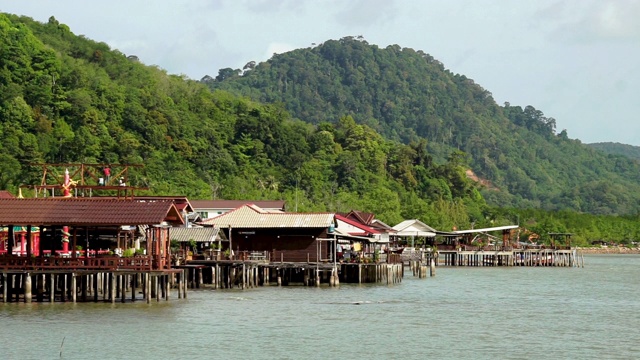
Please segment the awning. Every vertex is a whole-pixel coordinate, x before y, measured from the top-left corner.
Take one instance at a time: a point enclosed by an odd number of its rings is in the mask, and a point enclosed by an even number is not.
[[[376,239],[367,237],[351,235],[348,233],[344,231],[334,227],[333,232],[328,232],[328,236],[334,236],[338,241],[338,243],[343,243],[342,241],[346,241],[344,243],[348,243],[351,241],[355,241],[360,242],[364,241],[369,242],[376,242]]]
[[[437,236],[435,232],[425,231],[400,231],[402,232],[398,232],[393,236],[406,237],[433,237]]]

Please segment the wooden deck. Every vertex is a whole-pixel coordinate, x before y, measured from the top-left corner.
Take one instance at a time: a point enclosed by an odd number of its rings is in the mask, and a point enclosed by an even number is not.
[[[17,270],[28,271],[51,270],[70,271],[91,270],[115,271],[120,270],[151,271],[153,260],[151,256],[120,257],[61,257],[57,256],[51,257],[29,257],[7,256],[0,256],[0,270],[7,271]]]

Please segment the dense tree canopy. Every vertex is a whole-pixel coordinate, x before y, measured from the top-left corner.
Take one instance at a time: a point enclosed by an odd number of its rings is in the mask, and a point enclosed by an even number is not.
[[[18,185],[37,183],[38,179],[29,164],[40,162],[129,163],[144,164],[144,168],[133,173],[131,181],[151,188],[153,194],[184,194],[194,198],[286,199],[293,203],[297,197],[298,211],[346,211],[357,209],[374,212],[384,221],[395,223],[407,218],[443,218],[433,226],[452,227],[454,217],[435,217],[432,213],[444,211],[438,201],[454,202],[460,206],[452,210],[462,214],[454,219],[458,227],[468,223],[466,208],[480,211],[486,207],[474,184],[464,176],[465,160],[454,154],[451,161],[433,162],[425,141],[405,145],[384,138],[369,126],[357,123],[348,114],[332,124],[323,122],[313,125],[292,119],[282,105],[265,105],[221,91],[212,92],[203,84],[144,65],[134,56],[127,56],[99,43],[72,34],[68,28],[53,18],[46,24],[10,15],[0,15],[0,149],[0,187],[15,190]],[[237,76],[239,72],[224,69],[217,77],[218,81]]]
[[[489,92],[464,75],[452,73],[430,55],[396,45],[380,48],[359,38],[347,37],[339,40],[331,40],[312,48],[301,49],[274,56],[270,60],[242,70],[223,69],[217,79],[209,77],[201,80],[213,88],[224,89],[263,102],[283,104],[294,117],[313,124],[325,122],[335,123],[346,114],[351,116],[357,123],[367,125],[387,138],[408,144],[426,139],[426,150],[437,160],[444,161],[453,152],[459,150],[469,155],[468,166],[488,185],[481,191],[491,205],[554,210],[569,210],[598,214],[628,214],[640,211],[640,165],[626,158],[614,158],[593,150],[579,141],[569,139],[566,130],[556,133],[556,120],[531,106],[497,105]],[[401,181],[414,181],[408,178]]]
[[[636,211],[636,164],[619,159],[613,164],[603,164],[605,156],[596,151],[586,152],[579,142],[555,135],[555,121],[532,108],[500,107],[494,104],[490,94],[462,76],[451,74],[427,54],[394,46],[383,50],[352,40],[326,43],[314,49],[277,56],[265,64],[248,63],[243,70],[223,69],[216,78],[206,77],[205,82],[244,92],[268,104],[220,90],[212,91],[203,84],[142,63],[135,54],[127,56],[100,43],[76,35],[53,17],[44,25],[29,18],[0,14],[0,188],[14,191],[22,184],[38,184],[38,171],[28,164],[47,162],[126,163],[146,165],[132,170],[130,183],[149,187],[154,195],[186,195],[192,198],[283,199],[301,211],[347,211],[354,209],[375,213],[380,220],[392,224],[415,217],[440,230],[513,223],[516,211],[491,208],[484,203],[487,197],[495,204],[538,205],[604,213]],[[594,238],[621,239],[638,234],[631,218],[613,218],[607,226],[608,218],[563,212],[567,230],[578,223],[589,232],[578,236],[583,242]],[[520,215],[539,230],[553,229],[558,220],[534,211]],[[466,175],[469,167],[493,181],[498,191],[488,185],[484,190]],[[622,175],[630,177],[628,182],[619,181]],[[548,165],[560,161],[563,168]],[[295,93],[300,96],[275,97]],[[270,77],[257,76],[265,71]]]

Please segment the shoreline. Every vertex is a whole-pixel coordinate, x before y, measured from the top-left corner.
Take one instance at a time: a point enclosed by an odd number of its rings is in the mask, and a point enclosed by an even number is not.
[[[581,251],[584,254],[640,254],[640,248],[615,247],[607,248],[582,248],[578,247],[577,250]]]

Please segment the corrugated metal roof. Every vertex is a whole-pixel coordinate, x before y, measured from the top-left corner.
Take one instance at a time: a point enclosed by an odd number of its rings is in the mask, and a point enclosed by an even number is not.
[[[413,219],[411,220],[406,220],[392,227],[397,231],[395,235],[400,236],[419,236],[432,237],[436,236],[436,230],[417,219]]]
[[[169,232],[169,236],[171,240],[175,240],[179,242],[188,242],[191,240],[198,242],[213,242],[218,241],[218,236],[220,228],[217,226],[213,227],[190,228],[180,227],[174,227],[170,228]]]
[[[270,213],[263,210],[259,207],[255,205],[244,205],[240,207],[214,218],[208,219],[203,222],[204,224],[215,225],[225,228],[229,226],[233,228],[319,228],[328,227],[333,223],[334,213]]]
[[[0,199],[0,224],[5,225],[66,225],[70,226],[79,225],[126,225],[159,224],[165,221],[175,224],[182,224],[183,220],[174,204],[170,201],[140,202],[142,201],[87,198],[33,198],[29,199]]]

